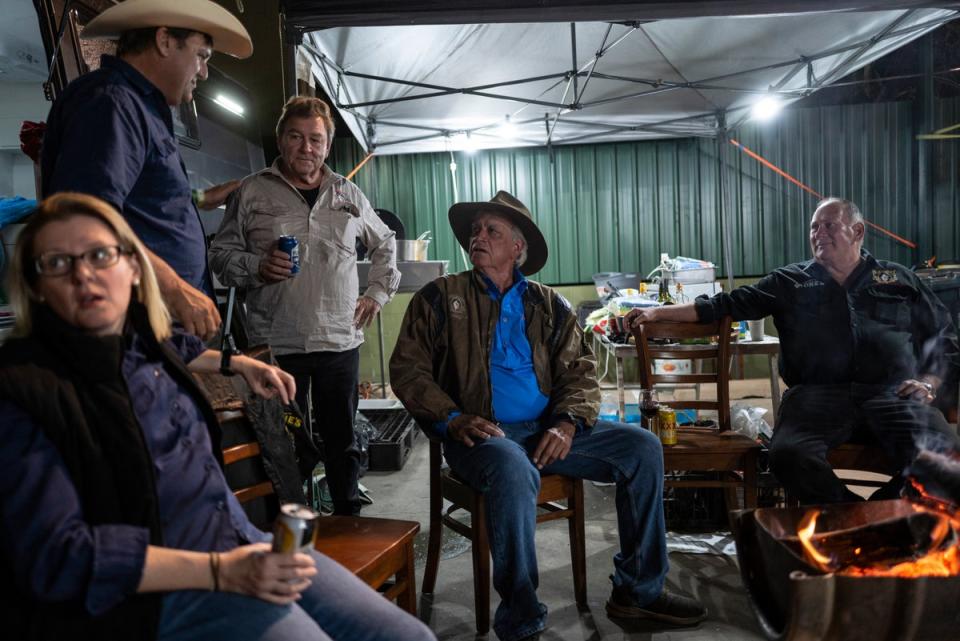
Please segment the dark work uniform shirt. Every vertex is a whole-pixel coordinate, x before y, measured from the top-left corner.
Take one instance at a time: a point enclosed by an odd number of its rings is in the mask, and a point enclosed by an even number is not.
[[[114,56],[103,56],[100,68],[71,82],[50,110],[42,151],[43,193],[47,195],[64,191],[82,192],[96,196],[110,203],[122,213],[140,239],[190,285],[213,294],[207,266],[205,238],[198,212],[192,201],[190,185],[174,132],[171,110],[160,90],[129,64]]]
[[[700,297],[694,302],[700,321],[708,322],[727,314],[735,320],[758,319],[773,315],[781,346],[780,373],[787,385],[853,383],[891,385],[927,374],[945,378],[948,369],[960,365],[956,332],[945,306],[910,270],[896,263],[875,260],[867,251],[861,251],[862,261],[843,286],[837,283],[822,266],[812,260],[776,269],[753,286],[746,286],[710,298]]]
[[[13,561],[16,575],[34,596],[49,600],[76,600],[93,616],[104,612],[135,592],[141,577],[149,534],[147,528],[123,524],[87,525],[75,487],[57,449],[26,413],[10,402],[0,401],[0,489],[4,492],[0,510],[0,539]],[[153,462],[164,547],[198,551],[229,550],[241,543],[264,541],[268,537],[251,524],[229,488],[212,451],[206,424],[192,398],[168,375],[159,362],[148,360],[136,339],[124,355],[121,371]],[[176,335],[173,343],[187,363],[206,349],[196,336]]]

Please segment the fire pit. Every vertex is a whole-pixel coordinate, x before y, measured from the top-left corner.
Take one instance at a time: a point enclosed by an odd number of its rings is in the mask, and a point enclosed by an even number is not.
[[[937,641],[960,639],[960,548],[957,537],[959,515],[931,505],[902,500],[833,505],[817,508],[764,508],[736,513],[736,541],[741,574],[766,637],[778,641],[868,641],[922,639]]]

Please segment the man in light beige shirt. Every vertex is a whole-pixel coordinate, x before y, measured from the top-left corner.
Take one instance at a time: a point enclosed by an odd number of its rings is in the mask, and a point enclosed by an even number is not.
[[[396,292],[401,275],[396,267],[394,233],[382,223],[359,188],[324,165],[332,144],[335,125],[327,104],[313,97],[296,97],[287,102],[276,129],[280,156],[272,166],[244,179],[209,250],[212,269],[224,284],[245,289],[250,342],[270,344],[281,366],[296,378],[298,403],[306,408],[307,390],[311,390],[318,435],[323,439],[328,483],[337,515],[359,513],[358,480],[361,463],[353,439],[353,422],[358,400],[359,345],[363,342],[363,330]],[[367,289],[359,296],[355,243],[358,237],[369,250],[370,268]],[[299,242],[299,271],[293,274],[290,256],[276,247],[279,236],[295,236]]]

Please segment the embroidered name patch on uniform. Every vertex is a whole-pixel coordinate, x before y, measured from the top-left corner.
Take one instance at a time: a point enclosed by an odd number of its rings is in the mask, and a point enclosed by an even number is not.
[[[455,295],[449,297],[449,307],[451,316],[464,318],[466,315],[466,307],[464,299],[459,296]]]
[[[898,282],[898,276],[896,270],[892,269],[874,269],[872,272],[872,277],[874,282],[882,284],[889,284]]]

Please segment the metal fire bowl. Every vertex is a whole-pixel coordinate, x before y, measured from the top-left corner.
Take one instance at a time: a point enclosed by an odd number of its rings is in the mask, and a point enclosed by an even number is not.
[[[941,641],[960,639],[960,577],[923,577],[919,578],[859,577],[823,573],[805,562],[796,543],[797,525],[809,507],[795,508],[765,508],[735,512],[735,536],[742,579],[749,593],[755,613],[766,636],[773,641],[882,641],[920,640]],[[818,530],[843,530],[879,524],[895,528],[916,513],[906,499],[821,506]]]

